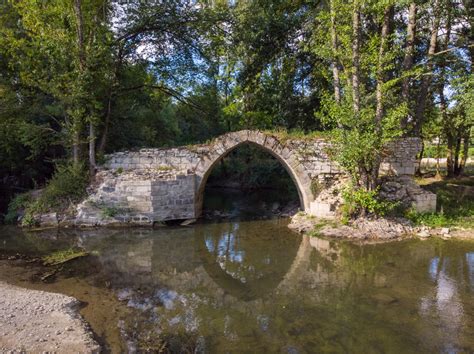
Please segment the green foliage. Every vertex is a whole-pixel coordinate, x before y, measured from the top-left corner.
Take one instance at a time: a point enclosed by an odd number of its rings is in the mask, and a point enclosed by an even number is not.
[[[12,199],[9,204],[7,213],[5,216],[5,223],[12,224],[16,223],[18,219],[20,212],[25,209],[27,205],[31,202],[31,194],[29,193],[22,193],[24,194],[19,194]]]
[[[75,9],[73,1],[0,1],[0,176],[0,190],[7,200],[14,194],[11,181],[17,182],[16,187],[29,189],[42,184],[52,176],[57,161],[71,158],[73,146],[78,147],[83,160],[88,142],[96,141],[99,164],[103,159],[104,153],[126,149],[180,145],[203,142],[225,132],[248,128],[272,131],[281,141],[320,137],[316,130],[329,130],[334,144],[331,154],[351,176],[355,185],[368,191],[376,189],[378,166],[386,143],[405,133],[398,127],[402,117],[413,116],[422,81],[429,76],[431,81],[422,130],[425,141],[441,135],[442,141],[469,141],[474,109],[472,69],[473,53],[468,46],[472,41],[472,15],[465,6],[442,6],[439,33],[447,33],[446,24],[452,22],[451,38],[445,52],[443,35],[438,40],[439,55],[428,59],[426,45],[429,41],[431,18],[436,13],[432,2],[418,2],[413,70],[403,69],[405,51],[408,1],[384,1],[360,2],[336,0],[322,2],[280,1],[240,1],[183,2],[169,1],[149,2],[133,1],[124,6],[101,0],[81,0],[82,16]],[[353,11],[356,4],[361,5],[360,51],[360,108],[356,113],[353,100]],[[385,11],[393,4],[393,16],[384,54],[380,55],[382,25]],[[443,117],[437,98],[441,86],[451,89],[447,104],[448,115]],[[378,98],[376,89],[381,77],[382,117],[380,124],[375,121]],[[339,68],[340,102],[335,101],[333,68]],[[406,101],[401,94],[401,83],[409,77],[410,96]],[[241,176],[255,186],[265,184],[263,171],[259,178]],[[41,201],[36,209],[48,209],[53,202]],[[337,47],[333,48],[331,27],[337,37]],[[433,72],[427,72],[425,63],[433,64]],[[82,20],[83,39],[81,43],[79,16]],[[95,128],[93,136],[89,137],[89,125]],[[462,156],[462,149],[456,144],[457,156]],[[276,169],[263,164],[260,170],[267,166],[275,176]]]
[[[31,227],[35,226],[37,223],[37,221],[31,213],[26,212],[22,219],[21,220],[21,224],[22,226]]]
[[[333,28],[334,35],[338,38],[337,49],[333,44],[330,30],[313,32],[315,44],[314,48],[330,66],[338,65],[339,69],[340,100],[336,100],[333,89],[324,91],[321,102],[321,110],[315,112],[316,118],[322,121],[326,128],[332,130],[331,136],[333,143],[331,155],[351,175],[353,184],[366,191],[374,191],[378,183],[378,172],[386,144],[400,136],[402,132],[399,123],[408,113],[406,106],[397,93],[399,80],[389,78],[385,73],[393,70],[393,63],[400,50],[400,44],[388,37],[384,40],[390,43],[390,50],[384,50],[381,55],[380,49],[382,38],[379,31],[362,27],[359,34],[360,40],[358,51],[354,52],[352,27],[354,4],[337,0],[331,0],[336,15],[332,15],[329,8],[322,9],[317,16],[325,28]],[[369,3],[360,8],[362,18],[370,18],[379,29],[382,24],[384,10],[392,3]],[[354,86],[354,54],[360,63],[357,79],[359,83],[357,91]],[[383,108],[377,116],[377,108],[380,103]],[[379,89],[379,96],[374,97],[373,92]],[[332,78],[329,71],[328,79]],[[336,17],[332,22],[332,16]]]
[[[101,213],[103,217],[107,217],[112,218],[114,217],[120,212],[118,208],[114,207],[104,207],[101,209]]]
[[[437,213],[418,213],[413,210],[407,210],[406,217],[418,225],[424,225],[432,227],[474,227],[474,178],[455,179],[451,179],[444,181],[436,181],[424,187],[437,194]]]
[[[342,209],[343,219],[345,219],[365,213],[373,214],[379,216],[383,216],[395,208],[397,204],[392,202],[380,200],[378,196],[378,189],[369,191],[361,188],[355,188],[349,185],[342,193],[344,202]]]
[[[82,166],[63,165],[59,165],[53,176],[37,198],[26,205],[25,215],[22,221],[23,225],[28,226],[32,223],[35,214],[44,213],[51,211],[63,211],[72,204],[80,201],[85,195],[88,182],[87,174]]]

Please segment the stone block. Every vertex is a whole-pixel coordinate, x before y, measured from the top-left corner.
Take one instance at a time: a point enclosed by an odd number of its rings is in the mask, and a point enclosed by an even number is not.
[[[316,201],[314,201],[310,203],[310,207],[309,214],[317,217],[328,218],[333,218],[337,215],[335,215],[334,206],[328,203],[324,203]]]
[[[426,191],[424,193],[413,196],[412,197],[412,208],[416,211],[420,213],[433,212],[437,211],[436,210],[437,199],[436,194]]]

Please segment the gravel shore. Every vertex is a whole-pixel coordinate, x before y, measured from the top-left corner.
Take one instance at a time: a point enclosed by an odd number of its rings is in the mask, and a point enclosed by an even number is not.
[[[22,351],[33,352],[66,352],[97,353],[101,350],[86,323],[78,313],[79,302],[74,298],[65,295],[21,288],[0,281],[0,352],[11,351],[18,352]]]

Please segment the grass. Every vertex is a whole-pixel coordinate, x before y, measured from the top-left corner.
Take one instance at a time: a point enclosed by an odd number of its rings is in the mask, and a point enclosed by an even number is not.
[[[161,165],[156,168],[156,170],[159,172],[164,172],[174,170],[174,167],[166,165]]]
[[[335,227],[339,226],[339,224],[336,220],[330,219],[319,219],[317,223],[318,224],[315,224],[312,230],[308,233],[310,237],[315,237],[319,236],[319,231],[325,227],[327,226],[331,227]]]
[[[437,213],[417,213],[410,210],[406,216],[413,222],[418,225],[425,225],[431,227],[449,227],[474,228],[474,177],[465,177],[463,178],[438,180],[433,178],[427,179],[420,179],[419,182],[423,187],[437,195]]]
[[[306,132],[299,129],[287,130],[283,128],[279,128],[272,130],[268,130],[262,131],[266,134],[275,136],[281,143],[285,143],[289,140],[311,140],[319,138],[327,138],[330,133],[326,131],[324,132],[320,131]]]
[[[112,218],[116,216],[116,215],[120,213],[120,209],[115,207],[111,207],[105,206],[101,209],[101,213],[103,217],[108,218]]]

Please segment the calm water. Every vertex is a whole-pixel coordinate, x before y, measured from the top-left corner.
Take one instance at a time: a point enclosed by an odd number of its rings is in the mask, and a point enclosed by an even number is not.
[[[276,352],[297,353],[320,352],[408,353],[433,352],[474,352],[474,243],[451,240],[406,241],[374,245],[365,245],[300,236],[287,229],[287,219],[250,220],[251,212],[239,214],[234,209],[245,209],[245,196],[220,197],[233,218],[217,223],[205,223],[187,227],[171,227],[154,230],[102,230],[59,232],[23,233],[11,228],[0,229],[0,250],[4,253],[46,254],[52,250],[74,246],[86,249],[91,256],[72,262],[58,274],[55,282],[40,287],[74,295],[98,310],[83,314],[109,343],[112,339],[110,332],[119,329],[122,343],[110,345],[109,350],[160,349],[164,342],[170,351],[227,352]],[[0,280],[21,277],[21,273],[5,274],[7,268],[1,268]],[[35,287],[36,278],[23,276],[23,282]],[[24,265],[25,274],[34,274],[38,269]],[[260,210],[268,210],[274,201],[270,200]],[[81,284],[81,291],[71,291],[75,284]],[[103,319],[97,317],[101,310],[106,313]],[[89,296],[95,290],[99,296]],[[107,313],[118,313],[108,318]]]

